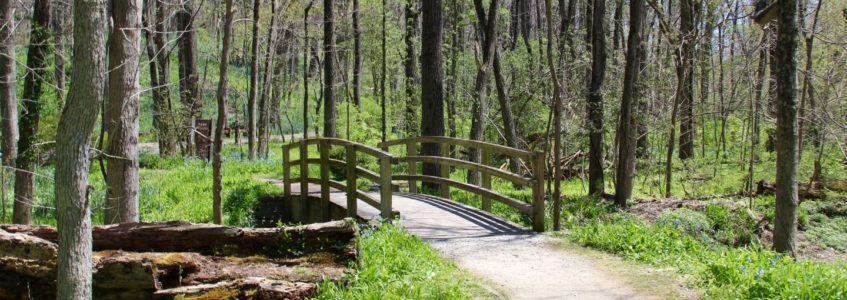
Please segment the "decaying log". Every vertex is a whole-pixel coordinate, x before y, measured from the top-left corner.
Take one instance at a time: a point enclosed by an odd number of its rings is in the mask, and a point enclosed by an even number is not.
[[[825,194],[821,189],[819,184],[815,184],[810,187],[804,184],[800,184],[798,187],[798,196],[800,200],[807,199],[821,199],[825,198]],[[776,188],[776,184],[772,182],[762,180],[757,183],[756,195],[774,195]]]
[[[23,299],[31,297],[35,299],[42,299],[55,298],[55,289],[49,290],[31,289],[34,286],[54,283],[56,273],[57,245],[53,243],[37,237],[10,233],[0,230],[0,299]]]
[[[145,252],[196,252],[204,255],[243,256],[264,255],[270,257],[291,257],[316,252],[327,252],[335,254],[346,259],[354,259],[357,254],[357,249],[350,247],[356,235],[355,224],[346,220],[281,228],[238,228],[207,224],[195,224],[179,221],[163,223],[128,223],[104,226],[96,226],[93,231],[93,246],[95,251],[114,250]],[[11,233],[23,233],[41,238],[55,243],[59,239],[55,228],[46,226],[3,225],[0,228]]]
[[[247,278],[221,282],[213,284],[206,284],[182,287],[157,291],[154,295],[154,299],[253,299],[257,300],[286,299],[306,299],[314,294],[316,290],[316,284],[312,283],[294,283],[290,282],[257,277]]]

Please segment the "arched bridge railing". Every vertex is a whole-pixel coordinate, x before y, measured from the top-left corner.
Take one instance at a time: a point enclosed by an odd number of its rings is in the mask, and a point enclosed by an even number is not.
[[[291,196],[291,183],[300,182],[301,195],[308,195],[308,183],[317,184],[321,187],[321,201],[324,214],[329,212],[330,187],[347,192],[347,208],[348,216],[355,217],[357,213],[357,200],[361,200],[365,203],[379,210],[383,218],[393,218],[392,201],[392,193],[397,186],[392,180],[407,181],[409,193],[417,193],[417,182],[426,182],[438,184],[440,197],[450,199],[450,188],[455,188],[482,196],[482,210],[491,212],[491,201],[500,202],[531,216],[534,231],[544,231],[544,201],[545,159],[543,153],[526,151],[489,143],[444,137],[417,137],[384,142],[379,145],[380,149],[342,139],[330,138],[309,138],[283,146],[283,178],[285,196]],[[531,204],[508,196],[491,189],[492,177],[500,178],[518,185],[530,187],[532,191]],[[491,165],[492,159],[496,156],[504,156],[528,166],[528,176],[505,171]],[[482,160],[478,163],[449,157],[450,146],[458,146],[467,149],[475,149],[481,153]],[[450,179],[450,168],[472,170],[480,173],[480,184],[476,185]],[[357,188],[359,178],[364,178],[379,185],[380,194],[378,200]],[[421,163],[437,164],[441,166],[439,176],[419,175],[418,168]],[[358,164],[360,153],[378,159],[379,170],[370,170]],[[422,144],[436,144],[440,150],[440,156],[421,155],[419,150]],[[330,166],[344,170],[346,183],[330,180]],[[331,158],[330,153],[332,147],[344,147],[345,160]],[[396,156],[386,150],[394,146],[406,146],[407,156]],[[407,164],[407,174],[392,174],[392,167],[396,164]],[[310,177],[308,166],[313,164],[320,166],[320,177]],[[311,145],[317,145],[319,157],[310,159],[308,150]],[[299,167],[300,171],[300,178],[291,178],[291,167]],[[300,159],[291,160],[292,149],[299,149]]]
[[[417,193],[417,181],[435,183],[439,185],[439,193],[442,198],[450,199],[450,188],[455,188],[479,195],[482,199],[482,209],[491,212],[491,200],[505,204],[530,216],[533,223],[533,230],[540,232],[544,231],[545,197],[544,185],[545,179],[545,157],[543,153],[527,151],[484,142],[444,137],[414,137],[403,139],[388,141],[379,144],[380,148],[387,149],[394,146],[405,146],[407,156],[394,158],[397,163],[407,163],[408,174],[392,176],[396,180],[408,180],[409,193]],[[532,203],[527,203],[492,190],[491,182],[493,176],[532,189]],[[513,173],[490,165],[494,156],[504,156],[515,162],[529,166],[529,176]],[[479,185],[475,185],[450,179],[450,167],[480,172],[480,180]],[[458,146],[469,150],[474,149],[482,154],[480,163],[449,157],[450,146]],[[418,175],[418,163],[428,163],[440,165],[440,172],[439,176]],[[437,145],[439,152],[439,156],[433,156],[421,155],[420,151],[422,144],[430,144]]]

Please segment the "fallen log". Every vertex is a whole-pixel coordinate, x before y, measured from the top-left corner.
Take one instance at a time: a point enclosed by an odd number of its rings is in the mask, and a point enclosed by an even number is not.
[[[824,199],[826,196],[820,187],[820,184],[814,184],[810,187],[804,184],[800,184],[798,187],[798,196],[800,200],[809,199]],[[756,195],[774,195],[776,188],[776,183],[770,182],[764,180],[760,180],[757,184]]]
[[[308,283],[292,282],[255,277],[247,278],[221,282],[213,284],[205,284],[181,287],[171,289],[161,290],[154,293],[154,299],[166,300],[175,299],[250,299],[261,300],[284,299],[306,299],[312,296],[316,290],[316,284],[312,283]]]
[[[195,252],[205,255],[234,256],[245,256],[262,255],[270,257],[294,257],[317,252],[327,252],[335,254],[344,259],[355,259],[357,252],[352,241],[356,235],[356,227],[351,221],[337,221],[282,228],[239,228],[207,224],[194,224],[182,221],[177,221],[162,223],[128,223],[95,227],[92,232],[94,251],[117,250],[143,252]],[[58,234],[55,228],[47,226],[0,225],[0,229],[13,233],[21,233],[31,235],[54,243],[58,242]]]

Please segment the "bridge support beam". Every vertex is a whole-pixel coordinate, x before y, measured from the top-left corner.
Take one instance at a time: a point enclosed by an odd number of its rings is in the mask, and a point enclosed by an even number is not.
[[[480,174],[481,178],[480,186],[486,189],[491,190],[491,175],[486,172],[477,172]],[[490,154],[488,150],[484,148],[478,149],[481,153],[481,164],[485,166],[489,166],[491,162]],[[479,196],[481,197],[482,209],[487,212],[491,212],[491,200],[484,196]]]
[[[330,216],[330,184],[329,155],[330,145],[327,140],[320,140],[319,145],[320,161],[321,199],[320,205],[322,217],[325,220],[329,220]]]
[[[535,152],[532,158],[531,164],[534,180],[535,180],[532,185],[533,193],[533,205],[532,210],[533,230],[537,232],[541,232],[545,231],[545,189],[544,187],[546,175],[546,162],[544,153],[540,152]]]
[[[392,164],[391,157],[387,156],[383,156],[379,158],[380,160],[380,209],[382,218],[389,220],[391,220],[393,216],[392,205],[392,197],[393,193],[392,184]]]

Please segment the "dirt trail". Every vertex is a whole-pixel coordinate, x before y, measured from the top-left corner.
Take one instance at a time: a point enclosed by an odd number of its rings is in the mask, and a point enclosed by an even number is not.
[[[563,246],[561,240],[546,234],[538,234],[479,210],[454,202],[431,196],[405,193],[395,193],[393,199],[393,209],[400,212],[400,224],[413,234],[428,242],[444,256],[453,260],[462,268],[482,279],[482,284],[493,290],[493,295],[483,295],[484,298],[521,299],[664,299],[697,298],[696,291],[686,290],[670,277],[660,271],[625,262],[611,256],[575,246]],[[365,219],[377,218],[380,211],[358,200],[358,214]],[[346,208],[346,194],[331,189],[331,202]],[[309,193],[319,196],[320,186],[309,184]],[[291,190],[295,194],[299,193],[299,184],[294,183]],[[268,180],[271,184],[282,185],[280,180]],[[378,193],[368,193],[378,198]]]

